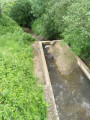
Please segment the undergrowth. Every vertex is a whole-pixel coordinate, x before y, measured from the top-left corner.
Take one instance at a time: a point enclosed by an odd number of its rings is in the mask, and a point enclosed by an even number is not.
[[[0,17],[0,120],[46,120],[46,105],[43,94],[42,85],[37,86],[37,78],[35,78],[33,70],[33,51],[31,45],[30,45],[34,40],[31,35],[24,33],[20,27],[11,19],[10,18],[3,15],[1,19]],[[9,21],[7,22],[5,24],[5,21]]]

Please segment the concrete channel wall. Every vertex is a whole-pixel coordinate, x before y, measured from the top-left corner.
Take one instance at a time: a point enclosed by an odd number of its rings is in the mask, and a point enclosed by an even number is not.
[[[55,117],[51,120],[56,120],[60,120],[58,114],[55,101],[53,92],[51,84],[49,75],[47,66],[45,58],[43,48],[43,44],[46,42],[39,42],[41,55],[43,66],[45,77],[46,83],[46,87],[49,88],[50,91],[46,91],[49,92],[50,92],[50,96],[49,96],[51,99],[51,105],[52,105],[54,110],[52,111],[54,111],[53,116]],[[50,44],[50,42],[47,42],[47,44]],[[48,120],[50,120],[52,119],[48,118]]]
[[[77,60],[77,62],[79,66],[84,73],[86,75],[89,80],[90,80],[90,70],[84,63],[78,56],[75,56]]]

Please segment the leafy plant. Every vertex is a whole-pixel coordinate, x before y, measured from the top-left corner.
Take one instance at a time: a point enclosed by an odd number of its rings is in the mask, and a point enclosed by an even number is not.
[[[31,4],[30,0],[16,0],[14,4],[11,9],[10,15],[16,22],[22,26],[29,26],[30,28],[30,21],[32,21],[33,17],[31,6]]]
[[[89,12],[89,6],[90,2],[87,0],[85,1],[80,1],[73,4],[69,7],[67,11],[67,15],[62,18],[64,18],[64,22],[66,25],[65,31],[63,35],[64,35],[64,39],[69,45],[70,43],[70,46],[76,54],[80,56],[82,59],[89,58],[90,56],[90,33],[89,35],[90,27],[90,19],[89,21],[90,14],[88,14]]]
[[[41,23],[38,25],[42,26],[41,29],[42,32],[40,32],[43,36],[49,39],[56,39],[60,37],[59,35],[63,32],[65,25],[64,27],[63,17],[66,13],[67,8],[72,2],[69,1],[71,0],[63,0],[65,1],[61,0],[55,0],[57,1],[53,0],[49,0],[51,1],[45,2],[46,4],[46,8],[44,8],[44,12],[42,16],[39,18],[37,19],[40,19]],[[38,29],[37,27],[39,26],[36,26],[36,29]],[[34,28],[35,32],[36,32],[36,31]],[[33,28],[33,25],[32,26]]]
[[[7,14],[5,15],[10,16],[10,12],[12,8],[15,3],[15,0],[5,0],[3,1],[2,2],[2,6],[3,4],[2,9],[2,13]]]
[[[33,16],[36,18],[40,18],[45,12],[46,7],[47,9],[47,3],[50,1],[48,0],[31,0],[31,3],[33,4],[31,4]]]
[[[42,18],[37,18],[39,19],[34,20],[31,26],[33,31],[38,35],[42,35],[41,36],[43,35],[42,30],[43,29],[42,24]]]

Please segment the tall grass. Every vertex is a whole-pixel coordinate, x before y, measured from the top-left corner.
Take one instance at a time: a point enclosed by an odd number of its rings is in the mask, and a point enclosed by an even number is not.
[[[32,41],[34,41],[34,40],[31,35],[24,33],[21,29],[13,20],[8,17],[4,15],[0,19],[0,120],[46,120],[46,105],[43,94],[42,85],[37,86],[37,78],[35,78],[33,70],[33,51],[31,45]],[[4,22],[7,21],[9,22]]]

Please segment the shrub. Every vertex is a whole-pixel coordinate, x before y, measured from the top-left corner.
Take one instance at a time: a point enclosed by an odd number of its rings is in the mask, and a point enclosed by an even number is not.
[[[42,24],[42,20],[43,19],[39,18],[35,20],[34,20],[31,26],[33,31],[38,35],[41,35],[42,37],[42,28],[43,30]]]
[[[47,4],[49,0],[31,0],[32,6],[32,12],[34,17],[37,18],[41,17],[45,12],[45,10],[47,6]]]
[[[90,20],[89,16],[90,18],[89,9],[89,4],[90,4],[88,0],[84,1],[85,0],[81,1],[80,3],[80,1],[73,4],[69,7],[68,6],[67,15],[63,17],[64,19],[64,23],[65,21],[66,26],[64,34],[63,34],[65,38],[64,39],[69,45],[70,43],[70,46],[77,55],[81,56],[81,58],[86,59],[84,58],[89,58],[90,56],[90,33],[89,35],[90,29]]]
[[[61,0],[55,0],[57,1],[53,0],[51,0],[47,2],[47,6],[44,13],[41,17],[41,25],[39,26],[42,26],[41,31],[42,31],[42,35],[47,38],[50,39],[54,39],[59,38],[59,34],[63,32],[65,25],[64,27],[63,21],[63,17],[66,13],[67,8],[72,2],[69,1],[71,0],[63,0],[65,1]]]
[[[33,17],[31,8],[31,4],[30,0],[16,0],[15,4],[12,6],[10,14],[11,16],[16,22],[22,26],[30,26],[31,22],[29,21],[32,21]]]

